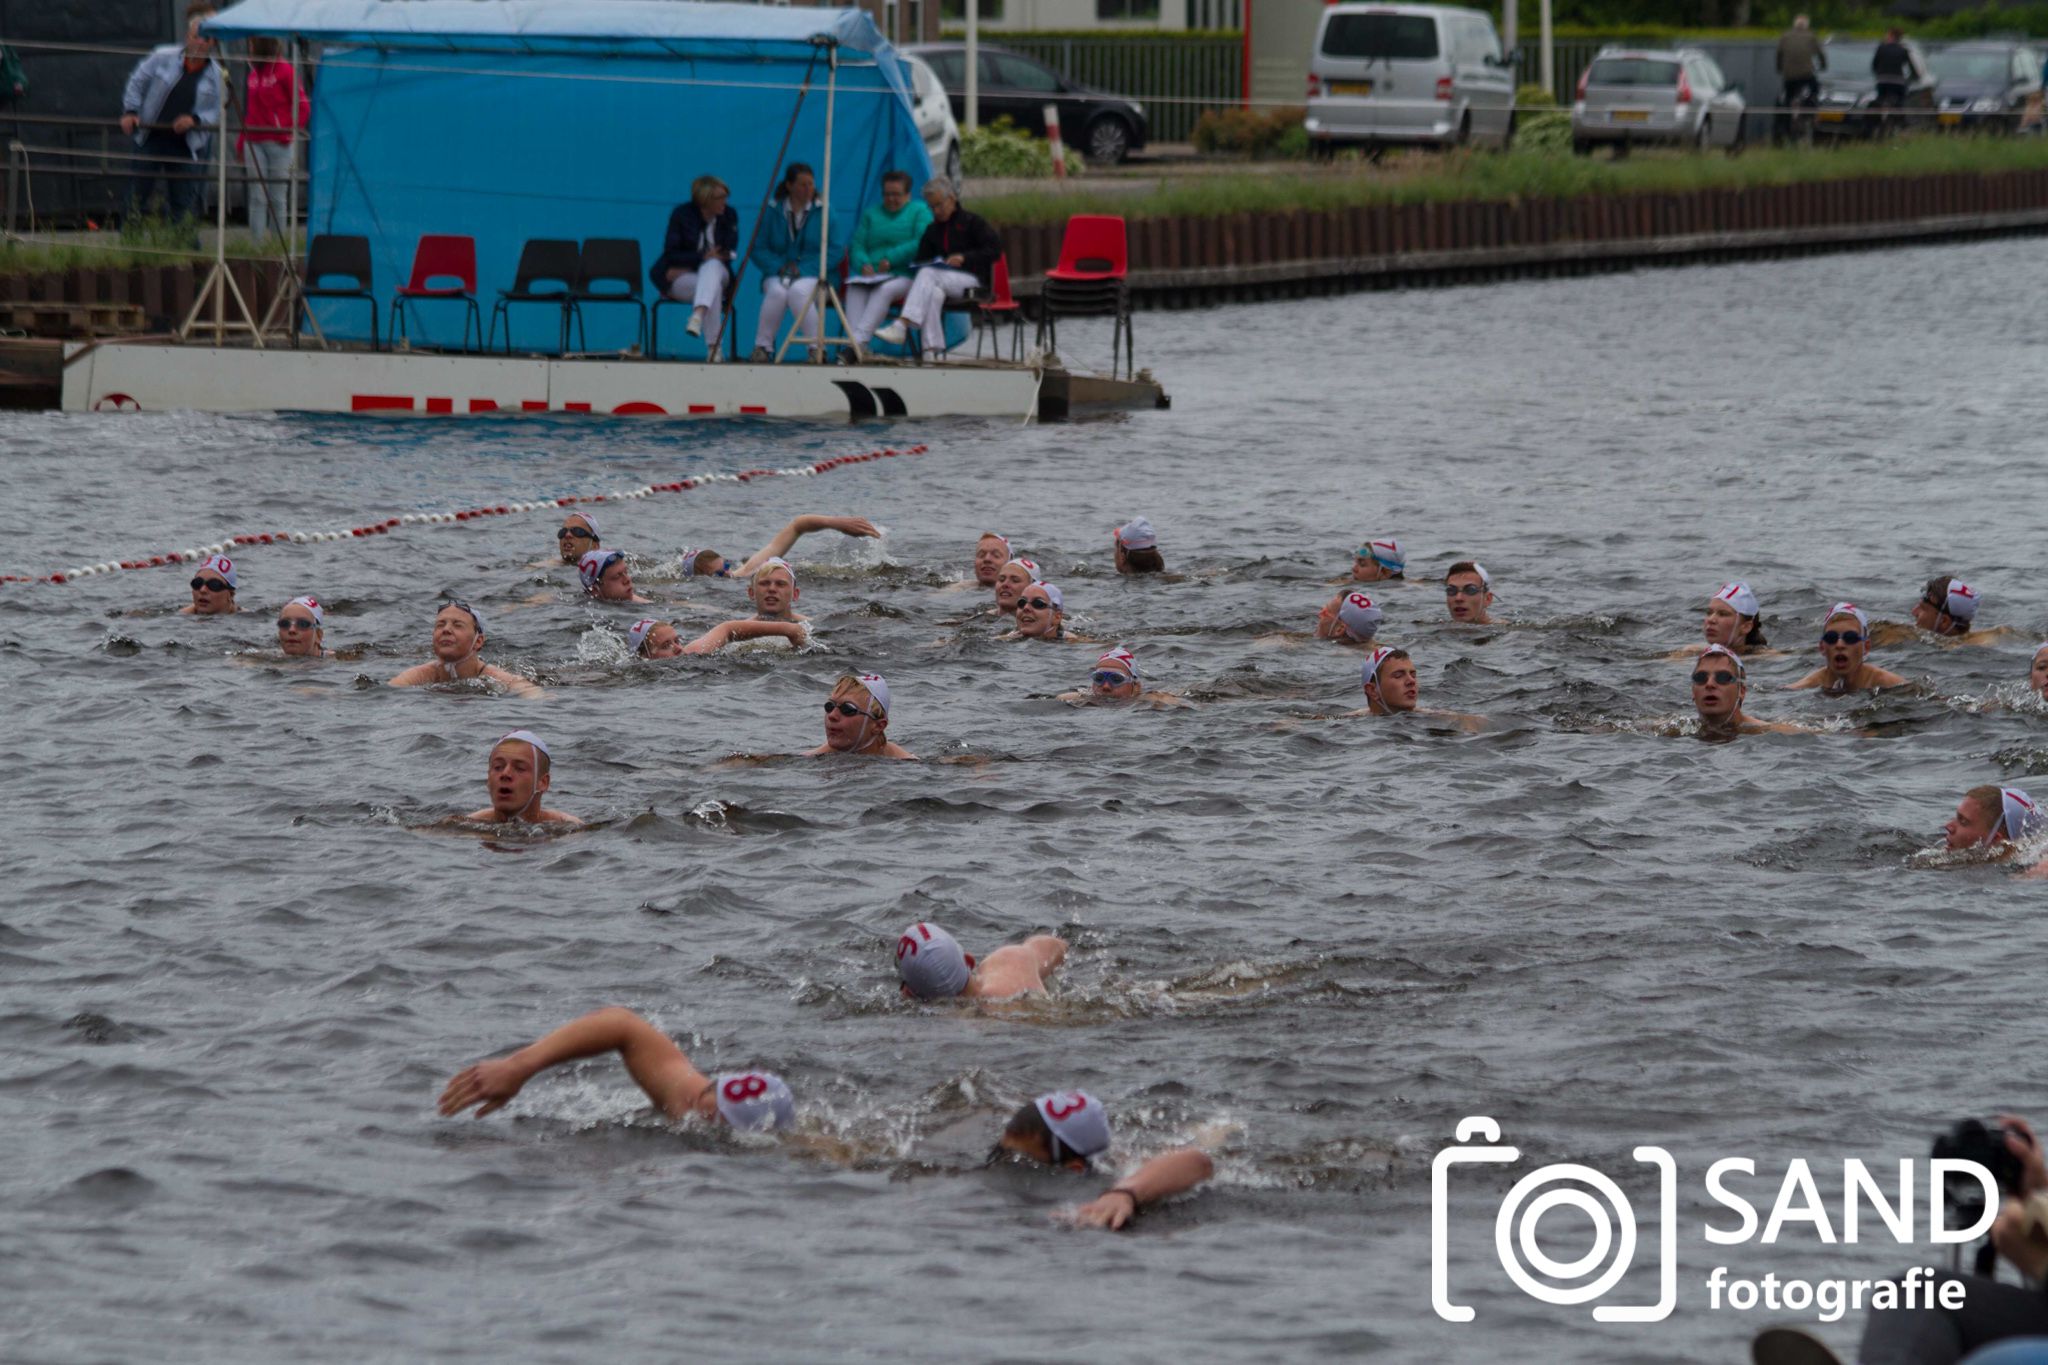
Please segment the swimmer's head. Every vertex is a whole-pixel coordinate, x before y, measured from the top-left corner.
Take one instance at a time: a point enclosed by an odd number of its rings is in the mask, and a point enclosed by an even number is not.
[[[1728,722],[1738,715],[1746,693],[1746,669],[1739,655],[1725,645],[1715,644],[1707,647],[1696,658],[1691,676],[1692,695],[1699,717],[1710,722]]]
[[[1063,619],[1063,595],[1057,587],[1043,582],[1032,582],[1016,600],[1015,612],[1017,632],[1027,638],[1056,639],[1060,637]]]
[[[778,556],[767,560],[752,577],[746,590],[759,615],[765,618],[785,617],[792,611],[800,593],[792,566]]]
[[[1359,546],[1355,553],[1351,576],[1356,581],[1377,581],[1403,578],[1405,570],[1405,556],[1397,541],[1391,538],[1370,540]]]
[[[487,773],[487,785],[493,812],[501,819],[528,818],[539,807],[541,798],[551,784],[551,756],[546,744],[529,730],[514,730],[496,742],[490,752]]]
[[[238,584],[238,576],[233,562],[223,555],[210,555],[204,559],[190,584],[192,610],[195,615],[225,614],[236,610],[235,596]]]
[[[1984,785],[1969,790],[1961,799],[1954,815],[1944,826],[1945,845],[1950,851],[1996,843],[2001,838],[2005,817],[2005,793],[2000,787]]]
[[[1134,655],[1124,646],[1119,645],[1099,656],[1091,677],[1091,694],[1095,699],[1123,701],[1135,700],[1142,692],[1143,685],[1139,675]]]
[[[976,962],[945,929],[922,921],[910,926],[900,935],[896,948],[896,965],[903,992],[907,997],[926,1000],[953,998],[966,989]]]
[[[1369,709],[1378,715],[1414,711],[1419,697],[1419,674],[1407,650],[1383,648],[1374,649],[1361,666],[1361,681]]]
[[[682,551],[680,557],[685,567],[684,571],[691,576],[726,578],[731,576],[733,565],[715,550],[708,549],[696,550],[686,546]]]
[[[1091,1095],[1078,1090],[1042,1095],[1016,1112],[1007,1124],[991,1156],[1014,1155],[1046,1165],[1078,1171],[1090,1170],[1094,1158],[1109,1149],[1113,1137],[1105,1107]]]
[[[1726,584],[1710,599],[1703,624],[1703,634],[1707,643],[1723,645],[1741,653],[1764,647],[1766,642],[1758,623],[1759,602],[1746,582],[1735,581]]]
[[[1913,620],[1918,628],[1938,634],[1957,635],[1966,634],[1978,610],[1979,600],[1977,593],[1963,581],[1948,575],[1939,575],[1927,581],[1922,596],[1912,609]]]
[[[791,1126],[795,1119],[793,1096],[787,1084],[775,1073],[756,1071],[718,1075],[713,1081],[713,1093],[718,1114],[728,1126],[740,1131],[780,1131]]]
[[[600,546],[597,524],[590,514],[578,512],[565,516],[556,533],[558,552],[563,563],[577,563],[585,553]]]
[[[679,635],[672,624],[652,618],[642,618],[627,631],[627,646],[638,656],[651,659],[664,659],[678,657],[682,654],[682,644]]]
[[[1139,516],[1112,530],[1115,567],[1119,573],[1130,574],[1162,572],[1165,568],[1163,558],[1158,548],[1157,536],[1148,519]]]
[[[998,610],[1004,613],[1014,612],[1017,599],[1030,584],[1038,578],[1039,568],[1035,561],[1020,557],[1010,559],[999,569],[995,584],[995,598]]]
[[[846,674],[839,679],[825,705],[825,745],[835,753],[870,753],[880,751],[887,743],[890,696],[887,683],[879,674]]]
[[[603,601],[629,601],[635,594],[629,566],[624,552],[616,549],[600,549],[586,552],[579,561],[579,575],[586,593]]]
[[[487,633],[479,613],[465,601],[451,600],[438,609],[433,629],[433,650],[437,659],[446,664],[457,663],[480,650]]]
[[[1336,637],[1359,643],[1370,641],[1376,633],[1383,618],[1383,609],[1363,592],[1354,591],[1343,594],[1336,611]]]
[[[1451,565],[1446,575],[1445,584],[1448,611],[1452,619],[1459,622],[1484,623],[1487,618],[1487,609],[1494,600],[1490,585],[1490,576],[1483,566],[1474,561],[1460,561]]]
[[[2028,685],[2036,693],[2048,699],[2048,642],[2043,642],[2035,651],[2030,668]]]
[[[992,588],[1002,567],[1011,557],[1010,543],[1006,537],[994,532],[984,532],[978,540],[973,561],[974,573],[977,584],[985,588]]]
[[[281,652],[290,657],[318,657],[323,651],[324,610],[313,596],[304,596],[293,599],[281,608],[277,624],[277,641]]]
[[[1870,634],[1867,615],[1852,603],[1840,602],[1831,607],[1823,623],[1823,628],[1817,648],[1831,674],[1844,678],[1853,677],[1863,665],[1869,646]]]

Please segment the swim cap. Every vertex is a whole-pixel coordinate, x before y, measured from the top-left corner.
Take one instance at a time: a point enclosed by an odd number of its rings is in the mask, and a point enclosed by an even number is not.
[[[755,572],[754,576],[758,578],[761,573],[771,568],[780,568],[789,573],[793,584],[796,577],[795,570],[789,562],[778,556],[774,556],[764,561]]]
[[[508,742],[523,742],[529,744],[538,752],[551,758],[551,752],[545,742],[530,730],[520,729],[505,734],[493,744],[492,750]]]
[[[232,561],[226,557],[218,554],[208,556],[200,565],[199,573],[213,573],[227,582],[231,590],[238,587],[238,577]]]
[[[1139,676],[1138,667],[1131,651],[1122,645],[1118,645],[1098,656],[1097,667],[1120,666],[1127,670],[1135,681]]]
[[[437,617],[440,611],[452,607],[460,610],[471,616],[479,636],[487,636],[488,632],[479,612],[467,602],[459,599],[451,599],[436,610]]]
[[[2017,788],[2000,788],[2003,813],[2002,820],[2006,838],[2016,842],[2033,834],[2048,818],[2024,791]]]
[[[1021,557],[1014,557],[1007,561],[1003,567],[1007,568],[1010,564],[1014,564],[1023,567],[1035,581],[1039,574],[1039,567],[1035,561]]]
[[[910,926],[900,935],[896,950],[896,967],[902,983],[919,999],[937,999],[955,997],[965,989],[972,971],[963,949],[947,931],[935,925],[920,922]]]
[[[1398,572],[1405,570],[1405,557],[1396,540],[1390,539],[1371,540],[1360,546],[1356,553],[1356,558],[1371,559],[1383,567]]]
[[[1978,609],[1979,601],[1976,591],[1961,580],[1952,578],[1949,582],[1944,610],[1954,619],[1967,622],[1973,619]]]
[[[1822,623],[1824,627],[1828,621],[1840,616],[1849,616],[1857,621],[1862,631],[1867,634],[1869,629],[1867,614],[1852,603],[1844,601],[1837,603],[1829,609]]]
[[[1378,671],[1387,658],[1395,651],[1387,646],[1373,649],[1363,663],[1361,670],[1361,687],[1372,686],[1376,681]]]
[[[1340,624],[1356,639],[1367,640],[1375,634],[1383,617],[1382,609],[1363,593],[1351,592],[1344,596],[1337,613]]]
[[[1100,1102],[1084,1091],[1052,1092],[1039,1097],[1033,1102],[1055,1139],[1051,1156],[1055,1165],[1068,1155],[1090,1158],[1111,1146],[1112,1135],[1106,1110]]]
[[[626,639],[630,650],[634,653],[639,653],[652,630],[662,622],[655,618],[643,618],[633,623],[627,632]]]
[[[594,516],[586,512],[578,511],[566,514],[564,521],[574,518],[583,520],[591,531],[594,539],[601,539],[600,528]]]
[[[1739,580],[1730,582],[1715,594],[1715,598],[1728,604],[1739,616],[1756,617],[1759,611],[1759,602],[1747,583]]]
[[[297,606],[305,608],[312,616],[316,626],[324,625],[324,610],[313,596],[307,595],[292,599],[286,606]]]
[[[1731,661],[1738,679],[1746,681],[1746,668],[1740,656],[1727,647],[1719,644],[1714,644],[1708,646],[1700,652],[1695,661],[1696,666],[1708,658],[1717,655],[1724,657]]]
[[[1472,561],[1473,571],[1482,579],[1482,584],[1490,588],[1491,582],[1490,575],[1483,565],[1476,561]]]
[[[890,688],[881,675],[872,673],[864,673],[850,676],[870,693],[871,697],[885,718],[890,713]]]
[[[977,545],[980,539],[995,539],[1001,543],[1007,552],[1010,545],[1009,538],[999,533],[989,531],[981,533],[977,541]]]
[[[693,547],[686,545],[681,548],[680,557],[682,564],[682,571],[685,576],[695,576],[695,561],[699,552]]]
[[[626,559],[625,552],[615,549],[598,549],[586,552],[579,560],[579,575],[587,593],[595,593],[598,589],[605,571],[614,563]]]
[[[774,1073],[755,1071],[720,1075],[714,1078],[713,1086],[717,1111],[729,1126],[740,1131],[772,1131],[789,1127],[794,1121],[793,1095],[785,1082]]]
[[[1157,548],[1156,534],[1148,519],[1141,516],[1133,519],[1116,529],[1114,533],[1118,542],[1127,551]]]

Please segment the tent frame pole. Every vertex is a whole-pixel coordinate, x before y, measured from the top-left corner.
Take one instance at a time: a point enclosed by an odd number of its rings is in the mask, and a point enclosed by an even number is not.
[[[825,46],[828,72],[821,198],[818,209],[822,216],[817,284],[776,350],[775,359],[779,363],[795,340],[815,306],[819,314],[819,338],[814,344],[821,362],[829,346],[851,345],[857,359],[865,359],[860,343],[853,338],[843,304],[829,275],[830,223],[838,55],[836,39],[820,36],[812,41]],[[835,336],[830,333],[830,318],[833,311],[838,313],[842,335]]]
[[[213,131],[217,192],[215,260],[186,317],[176,334],[181,341],[188,340],[210,302],[212,306],[214,345],[223,347],[228,330],[247,330],[256,349],[265,347],[261,331],[240,288],[226,264],[225,245],[227,206],[227,134],[231,125],[232,102],[228,94],[230,87],[223,62],[217,54],[212,60],[215,74],[222,84],[223,96],[219,124]],[[230,292],[242,320],[230,323],[225,312]]]

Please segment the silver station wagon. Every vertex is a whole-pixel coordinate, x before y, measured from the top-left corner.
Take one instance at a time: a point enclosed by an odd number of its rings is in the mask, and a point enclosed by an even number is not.
[[[1742,144],[1745,104],[1740,88],[1731,85],[1711,57],[1695,49],[1646,50],[1611,47],[1601,50],[1581,76],[1572,113],[1573,151],[1585,153],[1600,145],[1614,146],[1619,154],[1632,144],[1676,144],[1702,148],[1735,148]]]

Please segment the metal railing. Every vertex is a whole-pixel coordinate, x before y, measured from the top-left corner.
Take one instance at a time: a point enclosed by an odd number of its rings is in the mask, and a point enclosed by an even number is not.
[[[30,213],[42,224],[78,227],[91,223],[105,224],[124,211],[131,176],[138,163],[165,161],[142,152],[114,119],[53,115],[0,115],[0,135],[7,142],[8,160],[0,218],[10,232],[21,232]],[[243,203],[248,185],[258,178],[252,167],[231,155],[228,170],[230,205]],[[191,162],[191,174],[204,184],[204,200],[210,204],[216,185],[210,146],[207,160]],[[298,174],[300,211],[303,218],[307,178],[302,167]],[[280,207],[286,198],[281,180],[273,190]],[[244,129],[235,123],[224,134],[232,140]]]
[[[1242,97],[1242,45],[1238,35],[1179,37],[1124,34],[1099,38],[990,33],[985,40],[1038,60],[1073,81],[1144,103],[1152,142],[1187,142],[1203,111],[1237,107]]]

